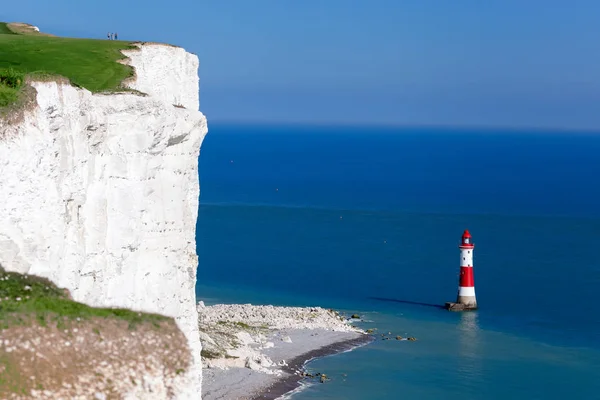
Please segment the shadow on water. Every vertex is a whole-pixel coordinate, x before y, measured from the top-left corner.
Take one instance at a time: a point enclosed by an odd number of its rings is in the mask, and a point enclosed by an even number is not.
[[[373,297],[368,297],[368,299],[373,300],[388,302],[398,303],[405,304],[416,305],[435,308],[438,309],[444,309],[443,305],[412,301],[408,300],[395,299],[391,298]]]

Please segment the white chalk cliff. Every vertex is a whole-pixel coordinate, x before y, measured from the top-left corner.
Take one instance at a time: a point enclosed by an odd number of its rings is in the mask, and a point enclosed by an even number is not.
[[[126,84],[148,96],[130,93],[96,94],[59,82],[31,82],[37,93],[37,106],[26,111],[21,121],[8,123],[0,121],[0,263],[6,270],[42,276],[69,290],[75,300],[92,306],[121,307],[175,317],[178,325],[188,339],[195,362],[187,377],[189,384],[176,394],[177,399],[199,399],[201,381],[200,346],[195,296],[197,262],[195,236],[199,194],[198,161],[200,146],[207,131],[206,119],[199,109],[198,57],[176,47],[154,44],[142,44],[139,49],[125,52],[137,75]]]

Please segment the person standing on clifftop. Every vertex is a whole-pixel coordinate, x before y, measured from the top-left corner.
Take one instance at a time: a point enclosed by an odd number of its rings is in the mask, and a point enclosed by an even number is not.
[[[118,40],[117,37],[118,37],[116,31],[114,34],[114,40]]]
[[[107,33],[107,39],[110,40],[111,38],[111,34],[109,33],[111,32]]]

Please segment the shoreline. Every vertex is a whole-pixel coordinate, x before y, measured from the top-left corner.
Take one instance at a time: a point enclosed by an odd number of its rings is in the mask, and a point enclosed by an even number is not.
[[[352,324],[358,319],[342,315],[338,312],[317,307],[286,307],[242,305],[238,304],[206,306],[199,302],[199,327],[203,350],[203,375],[202,396],[204,400],[238,400],[276,399],[299,388],[303,382],[311,378],[304,375],[305,367],[312,360],[349,351],[372,342],[376,338]]]
[[[367,345],[375,340],[371,335],[366,334],[360,337],[330,344],[307,352],[292,359],[284,370],[288,375],[281,378],[270,386],[264,388],[262,392],[249,399],[254,400],[274,400],[299,388],[302,382],[307,378],[299,373],[304,372],[307,364],[314,360],[329,356],[343,353]]]

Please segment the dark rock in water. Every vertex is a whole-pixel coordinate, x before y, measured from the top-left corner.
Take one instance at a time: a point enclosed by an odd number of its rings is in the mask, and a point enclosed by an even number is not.
[[[325,347],[311,351],[288,361],[288,366],[282,368],[287,372],[302,368],[305,364],[307,360],[312,360],[312,359],[342,352],[367,344],[373,341],[375,337],[368,335],[362,335],[359,337],[342,342],[335,343]],[[267,392],[259,393],[249,399],[256,400],[272,400],[276,399],[300,386],[303,377],[291,374],[277,381]]]
[[[403,338],[403,337],[398,335],[397,337],[396,335],[396,340],[402,340]]]
[[[411,341],[417,341],[417,339],[413,337],[410,337],[406,340]]]
[[[360,316],[358,314],[354,314],[350,317],[353,319],[360,319]]]
[[[324,383],[327,379],[328,380],[327,376],[326,374],[322,374],[320,378],[320,383]]]

